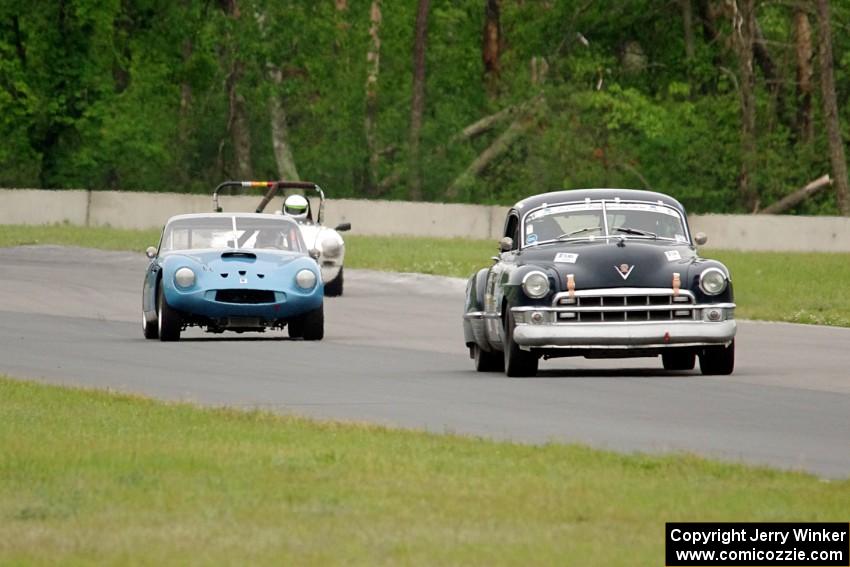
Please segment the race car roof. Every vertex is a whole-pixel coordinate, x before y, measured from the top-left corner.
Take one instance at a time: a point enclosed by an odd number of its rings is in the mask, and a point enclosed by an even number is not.
[[[514,207],[520,213],[549,204],[555,204],[589,199],[593,200],[608,199],[612,200],[616,198],[627,200],[658,202],[671,206],[683,212],[685,208],[675,199],[668,195],[656,192],[643,190],[604,188],[598,189],[587,189],[559,190],[531,196],[516,203]]]

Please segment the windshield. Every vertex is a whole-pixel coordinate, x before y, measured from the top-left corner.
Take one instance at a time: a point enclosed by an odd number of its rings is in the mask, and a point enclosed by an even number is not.
[[[211,217],[185,218],[168,223],[163,236],[161,251],[211,249],[266,249],[303,252],[304,248],[298,228],[293,222],[283,219],[272,219],[224,216]]]
[[[530,246],[550,242],[578,240],[594,240],[600,238],[614,237],[671,240],[684,243],[688,243],[687,234],[682,217],[678,211],[672,207],[655,203],[607,201],[597,201],[549,206],[532,211],[526,215],[523,226],[524,246]]]

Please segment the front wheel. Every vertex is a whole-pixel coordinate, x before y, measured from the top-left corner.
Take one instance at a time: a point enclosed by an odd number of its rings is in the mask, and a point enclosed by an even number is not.
[[[513,334],[516,324],[512,313],[509,307],[506,307],[507,312],[505,317],[504,342],[504,366],[506,375],[510,377],[531,377],[537,375],[539,360],[536,354],[520,349],[513,339]]]
[[[152,322],[148,321],[146,316],[143,311],[142,318],[142,324],[143,334],[146,339],[157,339],[159,335],[158,328],[158,319]]]
[[[297,324],[300,329],[303,339],[309,341],[315,341],[322,340],[324,335],[324,324],[323,305],[305,314],[299,319]]]
[[[504,371],[504,356],[498,352],[491,352],[483,351],[476,343],[472,347],[475,366],[476,371],[481,372],[500,372]]]
[[[160,286],[158,293],[158,303],[157,307],[158,323],[158,334],[161,342],[179,341],[182,325],[181,314],[169,306],[164,295],[162,286]]]
[[[343,294],[344,273],[343,272],[344,268],[342,265],[339,272],[335,278],[325,284],[324,289],[324,295],[328,297],[335,297],[342,296]]]
[[[731,375],[734,369],[735,355],[735,342],[734,340],[727,346],[715,346],[705,348],[699,356],[701,371],[703,375]]]
[[[295,319],[287,323],[287,328],[288,336],[293,339],[299,338],[303,338],[303,331],[301,322],[300,317],[299,319]]]
[[[695,362],[696,356],[694,352],[689,350],[673,349],[669,349],[661,354],[664,370],[677,371],[693,370],[695,366]]]

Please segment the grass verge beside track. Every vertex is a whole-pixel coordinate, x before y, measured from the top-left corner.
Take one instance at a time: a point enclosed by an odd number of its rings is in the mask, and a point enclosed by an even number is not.
[[[106,227],[84,227],[66,224],[41,225],[37,226],[23,225],[0,225],[0,247],[5,247],[25,245],[42,245],[49,244],[104,249],[108,250],[144,252],[147,247],[158,243],[160,236],[160,230],[125,230]]]
[[[706,249],[702,254],[723,261],[731,269],[738,305],[737,316],[741,318],[843,326],[850,326],[850,294],[846,293],[847,283],[850,279],[850,253],[738,252]],[[467,277],[479,268],[488,265],[488,258],[496,253],[496,242],[477,240],[346,235],[346,265],[352,268],[363,268],[388,271],[413,272],[461,277]],[[142,251],[159,240],[159,231],[135,231],[104,228],[88,228],[65,225],[39,226],[0,226],[0,246],[13,246],[25,244],[59,244],[118,250]]]
[[[807,475],[718,463],[689,456],[626,456],[571,445],[528,446],[470,438],[310,420],[269,414],[161,403],[139,397],[42,385],[0,378],[0,563],[274,564],[501,564],[650,565],[663,563],[664,521],[845,521],[850,505],[850,480],[826,483]]]

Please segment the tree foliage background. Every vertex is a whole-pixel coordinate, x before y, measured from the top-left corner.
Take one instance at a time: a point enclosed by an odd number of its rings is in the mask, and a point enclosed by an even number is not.
[[[373,141],[366,138],[368,57],[374,0],[40,0],[31,3],[0,0],[0,186],[207,192],[219,181],[239,175],[238,151],[247,152],[247,171],[256,179],[280,177],[272,137],[270,101],[276,100],[286,112],[286,139],[301,177],[319,182],[332,197],[408,199],[413,48],[417,1],[380,1],[379,49]],[[739,195],[741,106],[729,0],[431,0],[427,23],[426,78],[420,152],[423,199],[499,204],[554,188],[593,187],[647,187],[675,195],[695,212],[746,212]],[[755,3],[762,46],[774,68],[756,65],[756,167],[751,175],[763,207],[831,170],[818,89],[810,104],[813,136],[807,136],[799,121],[807,103],[799,91],[795,13],[802,10],[810,20],[817,53],[816,13],[807,1]],[[850,90],[850,2],[831,2],[836,91],[844,140],[850,123],[847,101]],[[497,67],[483,57],[486,7],[498,7]],[[793,209],[800,214],[835,214],[833,193],[824,191]],[[463,128],[517,104],[519,109],[474,137],[462,135]],[[495,144],[500,149],[472,175],[461,175]],[[236,98],[243,101],[244,126],[241,139],[237,134]],[[692,12],[689,40],[683,17],[685,1]],[[280,81],[270,80],[270,69],[278,69]]]

